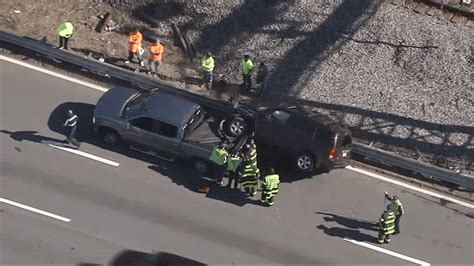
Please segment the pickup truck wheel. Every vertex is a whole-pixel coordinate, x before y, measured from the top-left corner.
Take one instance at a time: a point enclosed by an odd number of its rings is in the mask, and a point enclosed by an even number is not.
[[[226,134],[228,134],[233,137],[239,137],[243,135],[246,131],[247,130],[247,126],[246,122],[243,118],[238,116],[235,116],[231,118],[225,123],[225,128]]]
[[[113,145],[114,146],[118,144],[120,140],[120,136],[119,135],[116,131],[112,130],[104,130],[102,133],[102,138],[105,143],[109,145]]]
[[[205,174],[208,173],[209,169],[209,164],[205,161],[201,159],[194,159],[193,164],[195,170],[201,174]]]
[[[296,164],[298,171],[306,173],[311,172],[314,168],[314,157],[311,155],[307,153],[300,153],[296,158]]]

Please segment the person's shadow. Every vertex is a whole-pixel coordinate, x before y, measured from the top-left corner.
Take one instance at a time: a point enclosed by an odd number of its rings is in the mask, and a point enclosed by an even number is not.
[[[327,216],[322,218],[327,222],[335,222],[343,226],[349,228],[337,227],[329,227],[323,224],[316,226],[317,229],[323,230],[325,234],[338,237],[345,238],[350,238],[359,241],[377,243],[377,238],[368,234],[363,233],[359,230],[362,229],[373,231],[378,231],[377,224],[372,222],[364,221],[345,217],[329,213],[319,212],[314,213],[319,214],[325,215]]]
[[[324,221],[329,222],[335,222],[341,225],[349,228],[358,229],[363,229],[373,231],[378,231],[378,227],[377,223],[363,220],[355,219],[350,218],[330,213],[320,212],[314,212],[317,214],[325,215],[325,217],[323,217]]]
[[[69,142],[66,140],[61,140],[41,135],[37,134],[39,132],[35,131],[16,131],[14,132],[6,130],[0,130],[0,133],[7,134],[9,134],[11,138],[17,141],[22,142],[23,140],[40,143],[53,143],[66,144]]]

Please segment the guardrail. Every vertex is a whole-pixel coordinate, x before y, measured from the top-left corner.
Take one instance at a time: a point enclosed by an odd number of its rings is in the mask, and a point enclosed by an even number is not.
[[[198,102],[216,105],[220,105],[221,108],[232,108],[229,104],[220,101],[212,100],[203,96],[183,90],[167,82],[150,78],[150,77],[106,63],[101,62],[97,60],[77,55],[67,51],[59,50],[50,44],[27,37],[20,37],[10,33],[0,31],[0,41],[6,42],[29,49],[55,59],[61,61],[80,66],[91,71],[130,82],[146,90],[157,88],[197,100]],[[418,161],[395,154],[363,144],[358,143],[354,143],[352,151],[359,155],[397,167],[419,173],[419,174],[458,185],[469,189],[474,190],[474,178],[466,176]]]
[[[458,185],[465,188],[474,189],[474,178],[462,175],[452,171],[438,167],[419,161],[386,151],[363,144],[357,143],[353,144],[352,152],[371,159],[387,164],[407,170],[418,173],[426,177],[429,177]]]

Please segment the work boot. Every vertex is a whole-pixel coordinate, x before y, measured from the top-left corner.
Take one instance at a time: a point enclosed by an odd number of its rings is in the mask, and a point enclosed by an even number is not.
[[[391,242],[391,239],[388,237],[386,237],[384,243],[387,244]]]

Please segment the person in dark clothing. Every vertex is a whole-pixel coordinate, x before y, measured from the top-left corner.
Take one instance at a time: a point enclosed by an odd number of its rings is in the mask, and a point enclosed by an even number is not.
[[[267,93],[267,85],[268,81],[269,71],[268,67],[266,66],[264,62],[261,62],[258,69],[256,82],[258,83],[256,84],[260,84],[260,86],[258,94],[260,97],[264,97]]]
[[[80,147],[80,144],[75,137],[76,129],[77,131],[77,126],[79,118],[72,110],[68,110],[67,115],[67,119],[64,124],[65,127],[69,127],[70,129],[67,139],[68,143],[71,144],[72,144],[78,148]]]

